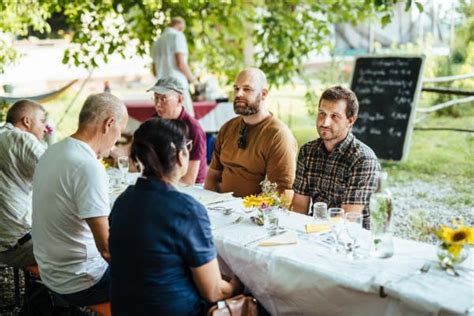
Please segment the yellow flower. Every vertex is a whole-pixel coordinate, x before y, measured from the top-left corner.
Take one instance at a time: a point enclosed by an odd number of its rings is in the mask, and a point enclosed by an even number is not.
[[[466,239],[467,243],[471,244],[469,245],[474,245],[474,227],[467,227],[465,228],[469,231],[466,232]]]
[[[452,257],[458,258],[460,253],[463,246],[461,243],[455,243],[451,244],[447,244],[447,249],[450,254],[454,256]]]
[[[254,207],[258,207],[261,205],[262,201],[262,197],[254,195],[251,195],[244,198],[243,203],[244,207],[249,208]]]
[[[100,159],[99,161],[106,170],[110,168],[111,166],[111,165],[107,163],[104,159]]]
[[[442,226],[437,232],[437,235],[439,239],[447,243],[451,243],[452,241],[452,237],[454,233],[454,229],[450,227],[446,226]]]
[[[474,228],[470,227],[462,226],[455,230],[451,237],[451,242],[458,243],[465,243],[474,244]]]

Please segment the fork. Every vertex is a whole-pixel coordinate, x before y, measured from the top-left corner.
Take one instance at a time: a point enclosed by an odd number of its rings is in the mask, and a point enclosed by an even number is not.
[[[218,230],[224,228],[225,228],[232,225],[240,222],[243,218],[242,214],[241,216],[240,214],[238,217],[231,222],[222,226],[218,227],[217,227],[213,230]]]

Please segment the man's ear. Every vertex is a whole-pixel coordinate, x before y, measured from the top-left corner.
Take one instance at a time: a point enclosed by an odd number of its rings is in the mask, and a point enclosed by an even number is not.
[[[261,92],[262,96],[262,100],[265,100],[268,95],[268,91],[269,92],[267,88],[263,88]]]
[[[111,117],[106,118],[103,124],[103,134],[107,134],[110,129],[116,122],[115,116],[114,118],[113,116]]]
[[[184,96],[180,94],[178,94],[178,104],[183,105],[184,103]]]
[[[352,116],[348,118],[349,123],[349,127],[352,127],[355,122],[357,118],[357,116],[355,115]]]
[[[28,131],[31,127],[31,125],[32,121],[31,118],[27,115],[25,116],[21,119],[22,124],[27,127]]]

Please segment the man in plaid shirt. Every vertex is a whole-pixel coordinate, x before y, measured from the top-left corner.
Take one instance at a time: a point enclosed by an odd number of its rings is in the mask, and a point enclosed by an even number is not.
[[[335,86],[324,91],[320,99],[316,125],[320,138],[306,143],[300,150],[298,157],[296,177],[293,187],[295,193],[292,202],[293,210],[308,215],[310,206],[316,202],[325,202],[330,207],[341,207],[347,212],[364,212],[364,227],[369,228],[369,214],[368,205],[371,193],[376,189],[377,172],[381,169],[376,156],[369,147],[357,139],[350,131],[356,120],[359,106],[356,96],[351,90],[339,86]]]

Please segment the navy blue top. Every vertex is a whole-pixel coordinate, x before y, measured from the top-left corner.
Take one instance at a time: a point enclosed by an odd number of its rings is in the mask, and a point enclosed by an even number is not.
[[[196,315],[202,313],[205,304],[193,282],[190,267],[198,267],[209,262],[216,257],[216,252],[212,239],[210,224],[206,209],[191,196],[177,191],[171,186],[156,180],[138,178],[136,185],[128,187],[126,191],[117,198],[110,215],[110,226],[109,247],[112,259],[110,264],[112,280],[111,289],[112,314],[116,316],[123,315]]]

